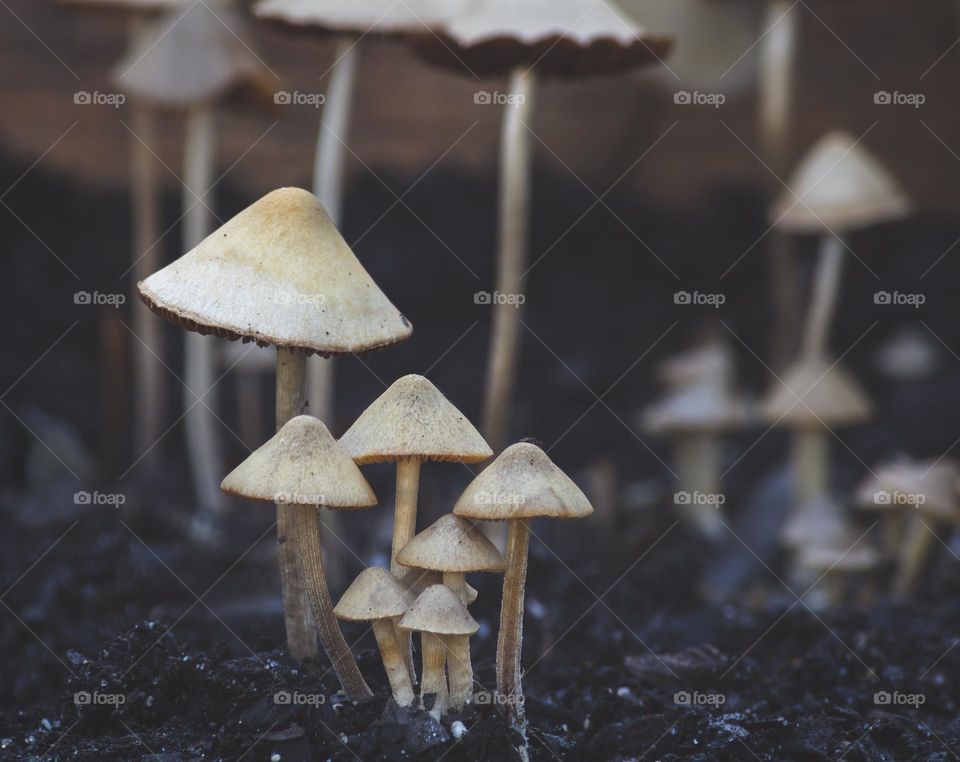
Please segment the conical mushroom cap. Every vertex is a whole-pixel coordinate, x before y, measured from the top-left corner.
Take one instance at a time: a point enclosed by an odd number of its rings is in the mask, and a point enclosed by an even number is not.
[[[819,542],[813,542],[799,548],[798,563],[805,568],[822,572],[862,572],[875,568],[880,561],[880,553],[864,538],[858,539],[858,535],[846,526],[842,533]]]
[[[833,537],[841,534],[847,528],[843,516],[843,507],[829,493],[811,498],[794,509],[780,530],[780,540],[787,548],[798,549],[815,544],[823,544]]]
[[[339,446],[322,422],[312,416],[302,415],[289,420],[272,438],[251,454],[222,481],[221,488],[224,492],[250,498],[285,504],[317,505],[337,510],[368,508],[376,504],[376,497],[357,466]]]
[[[377,567],[367,567],[351,584],[344,593],[334,609],[334,613],[338,618],[350,621],[369,621],[402,616],[414,600],[414,596],[387,570]]]
[[[654,433],[665,433],[711,431],[719,431],[743,425],[748,417],[746,404],[714,381],[706,380],[675,390],[645,410],[642,416],[643,428]]]
[[[400,551],[396,560],[403,566],[447,572],[504,572],[506,565],[504,559],[494,544],[470,521],[451,514],[447,514],[411,539]]]
[[[771,212],[773,223],[785,232],[841,233],[904,217],[910,212],[911,205],[905,193],[893,177],[863,145],[852,136],[843,132],[831,132],[818,141],[800,162],[789,182],[790,191],[784,191]]]
[[[866,420],[870,415],[870,403],[865,393],[855,379],[840,367],[822,359],[802,361],[787,370],[781,382],[777,382],[762,406],[764,417],[772,422],[778,421],[787,426],[804,427],[853,425]]]
[[[481,435],[465,416],[425,377],[411,374],[398,379],[368,407],[341,438],[340,445],[360,464],[396,460],[408,457],[444,461],[472,463],[488,459],[493,453]]]
[[[141,297],[152,310],[190,330],[325,354],[364,352],[408,338],[413,327],[388,300],[351,251],[318,200],[306,190],[285,187],[268,194],[223,225],[188,253],[138,284]]]
[[[214,3],[215,8],[200,1],[183,10],[176,8],[157,20],[144,32],[113,72],[113,83],[133,99],[161,108],[184,109],[216,100],[243,86],[251,86],[263,97],[274,92],[274,77],[258,57],[242,42],[244,22],[237,12]]]
[[[341,0],[263,0],[254,7],[254,14],[259,18],[298,27],[308,27],[326,32],[364,35],[406,35],[430,30],[454,14],[462,13],[467,5],[466,0],[353,0],[347,3]]]
[[[928,516],[950,522],[960,522],[960,501],[955,490],[955,485],[960,469],[960,464],[951,459],[945,458],[938,461],[902,461],[892,465],[881,474],[882,486],[894,508],[904,508],[915,509]]]
[[[551,461],[543,450],[531,443],[523,442],[509,446],[478,476],[471,482],[455,504],[453,513],[466,518],[492,520],[504,520],[539,517],[562,518],[581,518],[591,514],[593,509],[585,495],[576,484]]]
[[[492,75],[505,73],[521,65],[534,65],[537,72],[545,76],[577,77],[613,73],[658,60],[667,54],[671,44],[670,38],[652,34],[624,14],[609,1],[578,0],[474,0],[467,10],[442,24],[437,34],[420,34],[415,47],[423,57],[436,64],[464,74]]]
[[[658,369],[658,374],[665,384],[674,388],[710,380],[718,384],[727,384],[733,381],[734,361],[729,345],[720,341],[708,341],[665,360]]]
[[[442,584],[429,586],[416,600],[398,622],[398,629],[422,632],[429,632],[437,635],[468,636],[475,634],[479,626],[457,595],[449,588]]]
[[[442,572],[412,568],[404,576],[401,583],[408,592],[412,593],[414,599],[421,594],[424,590],[432,585],[443,584],[443,577]],[[478,599],[478,591],[466,581],[466,604],[471,605]]]

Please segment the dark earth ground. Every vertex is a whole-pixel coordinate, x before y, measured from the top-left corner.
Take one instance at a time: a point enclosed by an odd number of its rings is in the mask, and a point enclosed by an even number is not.
[[[571,177],[544,169],[538,173],[532,249],[537,256],[561,239],[530,275],[522,381],[513,434],[541,439],[557,463],[583,483],[597,460],[615,464],[620,489],[612,513],[577,524],[537,526],[531,557],[523,664],[534,759],[948,760],[960,754],[960,649],[951,648],[960,632],[957,560],[941,545],[918,601],[813,614],[777,578],[785,574],[768,526],[755,520],[757,505],[774,520],[783,511],[785,434],[769,433],[732,469],[724,486],[734,524],[725,549],[709,549],[675,524],[663,468],[638,438],[635,414],[657,393],[654,365],[710,326],[730,336],[745,387],[758,393],[774,380],[752,352],[764,357],[771,312],[762,242],[724,278],[719,277],[765,230],[758,196],[728,188],[678,220],[611,194],[608,205],[677,275],[676,280],[611,213],[598,205],[560,239],[595,199]],[[510,735],[491,707],[476,707],[461,718],[469,731],[458,742],[428,737],[421,723],[385,713],[382,693],[367,706],[341,705],[329,674],[293,672],[278,649],[282,636],[269,509],[240,503],[218,547],[199,547],[186,540],[189,506],[179,425],[163,439],[156,464],[130,467],[141,455],[103,435],[107,404],[98,333],[108,312],[73,304],[74,291],[126,291],[126,211],[121,193],[81,188],[36,170],[5,201],[79,275],[76,280],[12,215],[0,215],[7,271],[0,287],[7,331],[0,352],[4,410],[0,418],[0,602],[0,759],[271,759],[510,759]],[[957,240],[956,228],[923,218],[856,237],[851,244],[878,276],[851,261],[833,349],[872,391],[879,415],[871,425],[841,433],[835,448],[837,486],[849,489],[870,465],[898,450],[936,458],[953,445],[960,430],[960,376],[956,257],[947,255],[925,278],[920,276]],[[394,199],[373,177],[357,177],[347,207],[346,236],[368,269],[417,327],[408,344],[338,364],[341,400],[337,434],[393,379],[406,372],[425,372],[467,415],[477,418],[489,316],[472,295],[491,286],[492,190],[470,178],[436,171],[406,199],[435,235],[400,206],[364,235]],[[941,371],[926,381],[890,383],[875,372],[873,354],[898,326],[922,321],[941,342]],[[367,471],[383,505],[345,522],[347,576],[382,558],[386,545],[377,530],[391,511],[390,470],[376,467]],[[472,643],[479,684],[492,688],[498,580],[477,576],[479,634]],[[460,467],[431,465],[424,471],[422,525],[443,513],[470,478]],[[706,603],[700,591],[726,578],[714,558],[733,554],[737,581],[728,603]],[[872,293],[881,289],[926,295],[922,309],[875,306]],[[674,305],[673,293],[678,290],[725,294],[720,310]],[[371,685],[385,686],[368,633],[355,649]],[[121,508],[74,505],[77,490],[124,495]],[[273,696],[279,689],[326,697],[317,707],[277,706]],[[761,437],[762,428],[733,436],[727,456],[731,464]],[[876,704],[874,693],[923,694],[922,706]],[[74,693],[124,695],[123,705],[76,705]],[[674,703],[677,691],[722,698],[694,708]],[[228,190],[220,203],[225,217],[251,201]],[[46,441],[80,478],[73,478],[16,418]],[[178,385],[171,376],[167,420],[176,421]],[[27,169],[0,162],[7,186]],[[649,652],[659,653],[677,676],[659,674]],[[804,294],[812,246],[801,250]],[[232,464],[246,451],[227,434]],[[668,443],[650,441],[659,456],[669,459]],[[167,256],[177,254],[176,230],[167,238]],[[413,180],[387,177],[399,193]],[[42,354],[76,321],[76,326],[47,355]],[[232,410],[232,393],[226,384],[223,410]],[[170,197],[167,218],[176,219],[177,199]],[[178,334],[167,329],[171,358]],[[352,643],[364,628],[345,627]]]

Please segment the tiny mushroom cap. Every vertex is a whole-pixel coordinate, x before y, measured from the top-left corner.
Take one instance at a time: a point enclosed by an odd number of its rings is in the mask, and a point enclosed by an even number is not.
[[[869,399],[856,380],[837,365],[820,358],[804,359],[789,368],[762,405],[763,416],[768,420],[799,428],[839,425],[853,425],[868,419],[871,412]]]
[[[132,98],[158,108],[183,109],[214,101],[247,86],[265,101],[268,95],[272,101],[276,79],[236,32],[244,26],[243,20],[235,10],[214,4],[215,9],[202,2],[191,5],[185,12],[178,8],[169,12],[150,26],[113,71],[114,84]]]
[[[227,222],[188,253],[138,284],[141,299],[154,311],[192,331],[323,354],[354,353],[382,347],[410,337],[412,325],[394,307],[358,261],[316,197],[301,188],[284,188],[271,192]]]
[[[427,379],[422,376],[411,374],[398,379],[368,407],[341,438],[340,444],[358,464],[398,460],[409,457],[439,461],[474,463],[490,458],[494,454],[481,435],[465,416]]]
[[[859,540],[854,532],[847,530],[841,534],[820,542],[812,542],[799,548],[798,563],[805,568],[827,572],[856,572],[869,571],[878,565],[880,558],[878,551],[865,540]]]
[[[953,523],[960,523],[960,501],[955,490],[957,478],[960,473],[960,462],[946,458],[938,461],[925,461],[901,463],[884,474],[884,487],[890,494],[891,502],[896,502],[901,507],[914,508],[920,512],[933,518]]]
[[[439,571],[421,570],[407,573],[400,582],[415,598],[421,594],[425,589],[433,585],[438,585],[443,583],[443,575]],[[466,600],[468,605],[474,604],[478,597],[478,591],[468,583],[465,583],[467,595]]]
[[[404,566],[446,572],[505,572],[506,563],[496,546],[470,521],[451,514],[447,514],[411,539],[398,554],[397,562]]]
[[[904,469],[910,467],[910,462],[903,454],[896,456],[893,460],[878,465],[855,487],[853,494],[853,502],[856,507],[865,510],[888,511],[902,506],[895,504],[891,497],[889,485],[891,480],[898,480]]]
[[[402,630],[425,632],[446,636],[470,636],[476,633],[479,626],[455,592],[443,584],[429,586],[416,600],[399,621],[397,627]]]
[[[377,567],[367,567],[353,582],[344,593],[333,611],[338,618],[350,621],[371,621],[402,616],[415,598],[388,570]]]
[[[550,460],[543,450],[530,442],[520,442],[509,447],[477,477],[471,482],[455,504],[454,514],[467,518],[490,520],[507,520],[539,517],[562,518],[582,518],[592,514],[593,508],[580,488]]]
[[[723,386],[708,380],[680,388],[645,410],[642,416],[642,423],[645,429],[654,433],[669,433],[725,430],[741,425],[749,418],[747,404]]]
[[[771,212],[772,222],[783,231],[802,233],[842,233],[901,218],[910,213],[910,201],[895,179],[855,137],[845,132],[831,132],[818,141],[802,160],[788,183],[789,187],[777,201]]]
[[[720,383],[728,383],[733,379],[734,359],[728,344],[717,339],[705,342],[672,357],[663,362],[658,369],[658,374],[664,383],[672,387],[679,387],[708,380]]]
[[[453,17],[441,26],[437,34],[427,33],[418,35],[417,49],[421,56],[434,63],[466,74],[489,75],[500,74],[522,65],[535,66],[536,71],[546,76],[578,77],[617,72],[660,59],[669,51],[671,39],[652,34],[615,8],[612,2],[588,0],[474,0],[466,11]]]
[[[846,530],[846,523],[843,517],[843,507],[832,494],[821,494],[807,500],[789,515],[780,532],[780,540],[787,547],[799,549],[811,544],[823,544]]]
[[[365,35],[370,33],[384,35],[404,35],[427,30],[466,8],[468,0],[408,0],[401,2],[394,0],[352,0],[348,3],[340,0],[263,0],[254,7],[254,13],[258,18],[296,27],[308,27],[326,32]]]
[[[356,465],[340,447],[322,422],[310,415],[301,415],[290,420],[270,439],[250,455],[223,480],[220,488],[229,494],[283,504],[317,505],[336,510],[369,508],[376,504],[376,496]]]

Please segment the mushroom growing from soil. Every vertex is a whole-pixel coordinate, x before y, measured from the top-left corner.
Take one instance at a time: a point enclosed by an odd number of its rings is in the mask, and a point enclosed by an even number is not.
[[[419,53],[430,62],[468,77],[509,75],[507,105],[503,107],[499,173],[499,230],[495,292],[509,296],[523,294],[526,269],[532,157],[531,139],[536,83],[539,77],[577,78],[613,74],[662,59],[670,47],[669,39],[649,34],[644,28],[622,15],[611,3],[588,0],[529,0],[520,4],[509,0],[475,0],[466,10],[443,23],[438,34],[419,34],[415,44]],[[486,382],[482,431],[496,453],[500,451],[508,439],[506,425],[513,393],[520,346],[521,312],[515,299],[495,304]]]
[[[819,533],[808,539],[798,553],[797,564],[812,573],[818,588],[822,586],[822,599],[815,595],[811,604],[815,609],[827,605],[840,605],[846,597],[846,583],[851,575],[863,575],[874,570],[879,562],[879,553],[865,538],[858,537],[858,533],[845,523],[837,531],[829,533]],[[861,592],[868,588],[864,585]]]
[[[903,538],[907,506],[894,501],[893,496],[888,486],[891,482],[897,484],[904,470],[912,467],[909,462],[901,457],[891,462],[879,465],[856,486],[853,497],[854,506],[862,512],[874,515],[881,523],[881,547],[885,559],[893,559],[899,554]]]
[[[448,652],[455,664],[465,662],[469,662],[469,639],[480,627],[469,613],[466,606],[452,590],[442,584],[429,586],[417,599],[399,621],[398,628],[403,631],[421,633],[422,660],[421,685],[421,705],[426,709],[425,698],[430,695],[436,696],[429,712],[437,719],[445,713],[450,703],[450,694],[455,691],[457,695],[472,692],[472,671],[468,686],[463,686],[460,682],[465,676],[464,671],[455,669],[451,671],[449,692],[444,667]]]
[[[211,7],[203,3],[173,10],[149,26],[113,72],[113,82],[141,107],[174,111],[185,115],[185,137],[183,167],[183,244],[188,250],[198,245],[210,231],[213,201],[205,199],[214,182],[216,136],[214,114],[216,102],[243,88],[265,95],[269,75],[263,64],[234,30],[243,28],[242,19],[221,1]],[[184,402],[188,457],[195,494],[202,508],[219,514],[227,505],[218,487],[223,468],[222,441],[218,435],[216,417],[217,402],[214,352],[215,340],[196,334],[186,336],[184,368]],[[150,136],[133,135],[138,142]]]
[[[475,527],[475,523],[451,514],[447,514],[411,539],[397,556],[397,562],[404,567],[442,572],[444,585],[454,591],[465,605],[470,604],[465,575],[469,572],[488,572],[501,573],[505,571],[505,561],[493,543]],[[457,710],[470,701],[472,694],[473,672],[469,649],[463,647],[464,643],[456,642],[457,649],[452,648],[447,660],[450,683],[450,705]]]
[[[354,581],[343,594],[333,612],[338,618],[349,621],[371,622],[374,633],[393,695],[398,705],[409,706],[414,700],[413,685],[397,635],[396,622],[406,612],[413,597],[396,577],[380,567],[368,567]]]
[[[289,554],[296,558],[303,572],[302,579],[321,642],[344,689],[351,699],[358,700],[372,695],[337,624],[323,568],[318,506],[336,510],[352,510],[370,508],[376,504],[376,497],[357,466],[340,447],[322,422],[310,415],[299,415],[288,421],[279,431],[224,478],[222,488],[225,493],[258,500],[268,500],[284,506],[287,514],[286,533],[281,539]]]
[[[358,353],[386,346],[410,337],[412,327],[377,286],[350,249],[315,197],[302,189],[286,188],[271,192],[227,222],[194,249],[139,284],[141,297],[153,311],[191,331],[277,346],[276,417],[278,428],[306,409],[305,357],[310,353],[331,354]],[[304,593],[300,563],[287,540],[295,525],[295,510],[280,502],[277,507],[281,575],[283,583],[288,647],[293,658],[302,659],[316,654],[316,642]]]
[[[525,585],[531,521],[538,517],[558,519],[584,518],[594,511],[581,489],[550,460],[543,450],[530,442],[520,442],[509,447],[477,477],[471,482],[455,504],[454,513],[462,518],[508,522],[507,565],[504,581],[496,661],[497,671],[497,691],[503,703],[508,706],[514,726],[522,730],[524,726],[520,655],[522,638]]]

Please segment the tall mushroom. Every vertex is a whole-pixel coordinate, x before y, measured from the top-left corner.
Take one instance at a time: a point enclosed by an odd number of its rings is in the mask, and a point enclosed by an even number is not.
[[[550,460],[543,450],[530,442],[521,442],[510,446],[476,478],[471,482],[455,504],[454,513],[464,518],[508,522],[507,567],[504,581],[496,661],[498,694],[508,707],[516,727],[522,730],[524,726],[520,655],[522,638],[525,584],[531,521],[537,517],[560,519],[584,518],[594,511],[581,489]]]
[[[266,94],[268,71],[234,29],[242,29],[242,19],[223,2],[215,2],[212,6],[198,2],[185,9],[174,9],[148,27],[138,38],[138,42],[114,70],[114,81],[133,101],[150,108],[172,110],[185,116],[183,175],[183,245],[188,250],[198,245],[210,232],[213,201],[205,198],[214,182],[216,136],[214,118],[215,102],[244,87]],[[215,379],[214,340],[195,333],[186,337],[184,367],[184,401],[187,448],[195,495],[203,508],[217,513],[226,506],[218,486],[223,467],[222,439],[217,435]]]
[[[222,480],[222,489],[226,493],[251,499],[271,501],[286,506],[289,517],[286,536],[280,539],[301,565],[306,592],[322,644],[341,683],[348,695],[355,700],[372,695],[364,680],[336,621],[323,567],[318,506],[335,510],[351,510],[369,508],[376,504],[376,498],[370,486],[350,458],[340,448],[323,423],[310,415],[300,415],[291,419],[269,440],[250,455]]]
[[[526,269],[532,157],[531,124],[533,120],[536,83],[539,77],[577,78],[612,74],[658,60],[669,50],[669,39],[649,34],[644,28],[622,15],[611,2],[588,0],[529,0],[519,3],[508,0],[475,0],[466,10],[443,23],[439,34],[419,34],[415,46],[426,60],[469,77],[509,75],[508,93],[503,111],[499,171],[499,234],[497,260],[496,292],[503,295],[522,295]],[[501,450],[507,441],[506,423],[513,393],[520,346],[521,312],[515,299],[495,303],[486,381],[482,430],[496,453]]]
[[[367,567],[346,590],[334,610],[335,615],[342,620],[371,622],[373,630],[393,695],[398,705],[408,707],[414,700],[413,685],[397,635],[395,623],[407,610],[413,598],[401,582],[386,570],[378,567]]]
[[[475,527],[475,523],[451,514],[446,514],[429,527],[412,538],[399,553],[396,560],[401,566],[442,572],[444,585],[454,591],[465,605],[470,604],[465,575],[469,572],[488,572],[501,573],[505,571],[505,561],[494,544]],[[451,706],[457,710],[470,701],[472,694],[473,672],[469,649],[466,639],[452,638],[448,643],[450,651],[447,658]]]
[[[800,162],[789,181],[789,190],[784,192],[772,209],[771,216],[774,226],[785,233],[813,233],[821,235],[821,246],[815,276],[813,296],[806,321],[802,353],[807,359],[826,356],[830,328],[836,307],[846,246],[844,236],[856,230],[898,219],[909,213],[911,204],[894,178],[853,136],[842,132],[831,132],[819,140]]]
[[[480,628],[457,594],[444,585],[433,585],[424,590],[400,620],[398,626],[401,631],[421,632],[422,656],[421,689],[421,705],[426,709],[425,698],[430,695],[436,696],[429,712],[437,719],[445,713],[451,702],[444,667],[448,652],[461,660],[464,648],[469,658],[469,638]]]
[[[392,344],[409,337],[413,327],[395,308],[364,269],[314,196],[302,189],[288,188],[272,191],[223,225],[190,252],[139,284],[141,298],[157,313],[191,331],[277,346],[277,428],[306,410],[305,358],[309,353],[331,354],[358,353]],[[316,654],[316,642],[304,596],[302,575],[298,560],[287,541],[294,527],[295,511],[281,502],[277,507],[278,533],[288,644],[292,658],[300,659]]]

